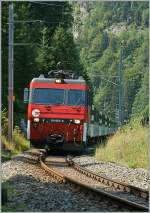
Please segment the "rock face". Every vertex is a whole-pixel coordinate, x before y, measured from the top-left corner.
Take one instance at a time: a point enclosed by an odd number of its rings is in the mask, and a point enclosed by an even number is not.
[[[81,27],[83,24],[84,26],[84,20],[85,22],[86,18],[89,14],[90,9],[92,4],[94,3],[90,2],[86,2],[82,1],[84,2],[78,2],[74,4],[73,5],[73,20],[74,18],[73,27],[73,35],[75,39],[78,39],[80,33],[82,33],[81,30],[80,26]]]

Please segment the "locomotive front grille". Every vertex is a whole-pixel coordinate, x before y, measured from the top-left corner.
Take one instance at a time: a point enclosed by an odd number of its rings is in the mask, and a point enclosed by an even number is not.
[[[64,136],[59,134],[49,134],[46,139],[47,143],[50,144],[58,144],[58,143],[62,144],[64,141]]]

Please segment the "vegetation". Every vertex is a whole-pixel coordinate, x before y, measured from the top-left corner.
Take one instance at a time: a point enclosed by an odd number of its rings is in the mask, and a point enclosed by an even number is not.
[[[19,127],[16,127],[13,132],[13,142],[11,145],[8,141],[8,140],[6,136],[2,136],[2,143],[4,146],[6,150],[10,150],[13,154],[18,153],[22,151],[24,151],[28,149],[30,147],[29,142],[30,141],[27,141],[21,133],[19,129],[17,128]]]
[[[80,60],[93,86],[93,98],[95,105],[99,111],[103,111],[104,113],[108,114],[111,119],[117,121],[118,117],[118,96],[119,87],[114,83],[118,84],[120,57],[121,47],[123,51],[122,71],[123,75],[122,85],[123,83],[124,116],[125,120],[129,120],[132,117],[143,115],[146,119],[148,116],[148,63],[149,59],[148,48],[148,2],[135,2],[131,1],[123,2],[117,2],[83,2],[74,4],[74,33],[76,36],[76,43],[78,44],[80,51]]]
[[[2,153],[1,158],[2,156],[2,161],[4,161],[10,159],[11,156],[19,153],[28,149],[29,149],[30,145],[29,141],[26,140],[24,136],[21,132],[18,126],[15,126],[13,133],[13,142],[11,145],[10,142],[8,140],[8,125],[7,112],[8,111],[4,110],[1,112],[2,122],[2,134],[1,138],[2,144]]]
[[[96,159],[105,161],[109,161],[118,163],[127,166],[134,168],[143,168],[148,169],[148,129],[147,127],[143,127],[138,120],[131,120],[133,121],[129,123],[119,130],[117,132],[115,135],[108,139],[107,143],[105,145],[101,145],[97,147],[95,155]]]

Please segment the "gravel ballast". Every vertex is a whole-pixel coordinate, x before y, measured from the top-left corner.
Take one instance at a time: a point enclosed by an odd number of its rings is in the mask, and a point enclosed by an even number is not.
[[[11,211],[37,212],[64,211],[74,212],[75,211],[79,212],[84,211],[91,211],[89,212],[98,211],[116,211],[118,207],[113,205],[108,205],[107,202],[102,201],[98,202],[90,199],[83,194],[83,193],[78,191],[74,189],[70,186],[63,184],[61,184],[56,180],[43,171],[38,165],[25,162],[25,160],[19,156],[17,159],[17,157],[12,160],[2,163],[2,181],[8,183],[12,191],[9,195],[7,204],[7,208]]]
[[[87,211],[91,212],[96,211],[102,212],[100,211],[120,211],[117,206],[108,205],[108,202],[100,201],[98,202],[90,199],[78,191],[73,189],[72,187],[64,184],[61,184],[56,180],[50,176],[37,165],[29,163],[24,160],[24,155],[27,155],[22,153],[22,156],[17,157],[13,159],[2,164],[2,181],[8,183],[12,188],[12,193],[10,193],[7,205],[11,211],[37,212],[64,211],[74,212],[75,211],[79,212],[83,211]],[[128,173],[128,177],[134,178],[139,176],[140,184],[137,179],[136,180],[140,186],[144,186],[146,188],[148,184],[148,174],[143,170],[138,170],[134,173],[130,172],[130,175],[127,168],[116,165],[112,163],[107,163],[95,161],[94,158],[86,156],[79,156],[74,159],[86,168],[99,173],[100,171],[105,175],[109,175],[109,177],[113,177],[115,180],[119,175],[119,171],[125,179],[125,174]],[[142,176],[143,174],[143,178],[141,181]]]
[[[86,156],[81,156],[73,158],[74,161],[85,168],[96,173],[118,181],[122,182],[144,189],[148,190],[148,171],[142,168],[133,169],[123,166],[117,164],[112,162],[97,161],[94,157]]]

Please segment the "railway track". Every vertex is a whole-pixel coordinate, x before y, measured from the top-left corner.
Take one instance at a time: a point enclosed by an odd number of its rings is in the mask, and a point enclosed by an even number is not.
[[[118,205],[118,209],[121,207],[131,211],[144,211],[148,212],[149,210],[148,205],[148,201],[149,195],[147,190],[144,190],[137,187],[131,186],[121,182],[112,180],[94,173],[86,169],[74,162],[73,158],[70,156],[64,157],[52,156],[48,156],[46,150],[40,149],[42,150],[32,150],[26,152],[31,156],[30,162],[31,161],[35,163],[39,162],[41,167],[61,183],[69,184],[73,187],[75,191],[82,190],[86,195],[95,199],[100,199],[98,200],[107,199],[111,203],[115,203]],[[31,155],[33,157],[33,161],[32,159]]]
[[[111,202],[117,203],[117,205],[122,206],[133,211],[149,211],[148,204],[148,191],[135,187],[119,182],[118,182],[96,174],[83,168],[73,161],[73,157],[64,157],[46,156],[46,152],[42,152],[39,157],[39,161],[42,168],[62,183],[67,183],[73,186],[77,190],[83,190],[88,196],[92,196],[96,199],[107,199]]]
[[[108,178],[101,175],[96,174],[84,168],[78,164],[73,161],[73,158],[68,156],[66,159],[69,165],[73,167],[76,170],[87,176],[92,178],[102,183],[108,184],[107,185],[123,191],[126,192],[131,192],[129,193],[145,199],[148,200],[149,196],[149,195],[148,191],[134,186],[130,185],[114,180]]]

